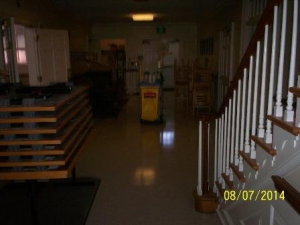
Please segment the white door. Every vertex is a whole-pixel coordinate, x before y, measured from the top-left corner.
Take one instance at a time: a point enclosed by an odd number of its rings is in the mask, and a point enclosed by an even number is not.
[[[68,81],[68,75],[70,67],[70,59],[69,46],[68,31],[62,30],[38,29],[34,31],[27,31],[27,37],[34,36],[31,41],[27,40],[28,43],[33,42],[30,44],[34,45],[34,38],[37,45],[29,50],[32,53],[30,54],[26,53],[32,57],[28,60],[29,78],[30,86],[46,86],[55,83]],[[36,54],[38,57],[31,55],[31,54]]]
[[[164,88],[174,88],[174,62],[179,56],[179,42],[177,41],[169,41],[171,42],[167,42],[167,50],[168,50],[164,56],[163,61],[164,69],[163,67],[164,84]]]

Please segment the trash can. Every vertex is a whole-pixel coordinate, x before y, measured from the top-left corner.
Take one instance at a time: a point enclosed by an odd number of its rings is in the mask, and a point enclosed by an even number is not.
[[[151,83],[143,82],[140,84],[141,108],[141,122],[162,122],[163,120],[163,113],[162,94],[162,90],[161,83],[157,82],[158,83]]]

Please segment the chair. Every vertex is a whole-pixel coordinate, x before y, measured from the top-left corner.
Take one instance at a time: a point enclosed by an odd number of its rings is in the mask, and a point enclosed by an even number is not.
[[[209,113],[211,110],[211,74],[210,70],[197,68],[193,70],[192,89],[192,97],[193,113],[195,113],[195,110],[200,109],[208,109]]]
[[[181,60],[181,63],[178,63],[176,59],[175,61],[174,66],[174,92],[175,102],[176,104],[178,100],[184,101],[187,106],[189,103],[189,85],[191,74],[191,67],[189,62],[185,64],[183,60]]]

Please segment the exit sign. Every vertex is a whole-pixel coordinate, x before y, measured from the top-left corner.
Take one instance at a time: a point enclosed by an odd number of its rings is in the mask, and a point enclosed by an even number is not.
[[[157,29],[156,29],[158,34],[164,34],[166,32],[166,28],[163,26],[158,26]]]

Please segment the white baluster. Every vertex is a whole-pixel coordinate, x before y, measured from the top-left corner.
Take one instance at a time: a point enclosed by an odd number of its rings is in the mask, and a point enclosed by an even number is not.
[[[265,98],[266,92],[265,94],[266,82],[267,65],[268,47],[268,37],[269,27],[267,24],[265,27],[264,43],[263,58],[262,77],[261,85],[260,104],[259,120],[258,131],[258,137],[263,138],[264,138],[264,132],[265,134],[264,126],[264,122],[265,104]]]
[[[235,129],[236,113],[236,90],[233,91],[233,95],[232,112],[232,116],[231,133],[231,139],[230,156],[230,163],[234,163],[234,147]],[[230,167],[230,171],[229,176],[230,181],[233,181],[233,171]]]
[[[227,141],[226,152],[227,150],[226,155],[226,175],[229,176],[230,170],[229,164],[230,160],[230,142],[231,138],[230,140],[231,132],[231,118],[232,114],[231,116],[232,99],[229,99],[228,115],[227,132],[228,132],[227,135]]]
[[[244,69],[243,84],[242,101],[242,107],[241,120],[241,124],[240,141],[240,150],[243,151],[244,149],[244,134],[245,120],[246,102],[246,97],[247,79],[247,73],[248,73],[246,68]],[[243,166],[243,160],[242,156],[240,156],[239,165],[239,171],[242,172],[244,167]]]
[[[225,114],[222,115],[223,125],[222,124],[223,128],[223,143],[224,143],[222,147],[223,147],[222,152],[222,164],[223,168],[222,172],[225,173],[226,169],[226,149],[227,133],[227,107],[225,107]],[[225,182],[223,178],[221,178],[222,189],[225,189]]]
[[[217,181],[218,171],[217,167],[218,161],[218,142],[219,138],[218,133],[218,119],[215,119],[215,147],[214,164],[214,191],[216,194],[217,190],[215,182]]]
[[[298,0],[294,0],[293,22],[292,40],[291,51],[290,65],[289,78],[289,87],[294,87],[295,83],[295,73],[296,59],[297,61],[296,55],[297,43],[298,23]],[[293,122],[294,120],[294,113],[292,103],[293,105],[293,93],[292,93],[288,91],[287,100],[287,105],[284,116],[284,120],[288,122]]]
[[[250,120],[251,108],[251,104],[252,86],[253,68],[253,56],[250,56],[250,63],[249,78],[248,91],[247,108],[246,126],[245,139],[245,153],[250,153],[250,145],[249,141],[250,135]]]
[[[287,10],[287,0],[284,0],[283,3],[283,14],[282,19],[281,36],[280,51],[279,56],[280,54],[279,67],[278,76],[277,81],[278,79],[277,88],[276,99],[276,103],[274,111],[275,116],[278,117],[282,117],[283,115],[283,109],[281,101],[282,99],[282,84],[284,68],[285,51],[286,33]]]
[[[222,131],[222,126],[223,120],[222,122],[222,117],[220,117],[219,120],[219,136],[218,143],[219,141],[218,147],[219,145],[218,152],[218,175],[219,181],[221,176],[222,170],[222,141],[223,143],[222,137],[223,129]]]
[[[271,64],[270,73],[268,100],[268,106],[267,113],[268,115],[272,115],[273,97],[273,89],[275,73],[275,63],[277,52],[277,36],[278,16],[278,6],[275,6],[274,9],[273,27],[272,42]],[[270,120],[267,120],[266,127],[265,142],[268,143],[272,143],[272,124]]]
[[[219,158],[220,163],[219,172],[219,183],[222,183],[223,178],[222,175],[223,171],[225,171],[225,166],[223,169],[223,165],[225,165],[225,161],[223,156],[224,150],[223,146],[224,142],[224,114],[222,114],[221,119],[221,123],[220,138],[221,136],[220,141]]]
[[[224,131],[224,145],[223,150],[224,148],[223,155],[223,161],[224,159],[225,163],[223,163],[223,165],[224,170],[223,171],[226,175],[227,163],[227,139],[228,141],[227,137],[228,123],[227,124],[228,120],[228,109],[226,106],[225,111],[225,116]]]
[[[198,180],[197,193],[200,197],[202,194],[202,121],[199,121],[199,135],[198,152]]]
[[[240,141],[240,150],[243,151],[244,151],[244,130],[246,121],[245,121],[246,103],[246,98],[247,80],[247,75],[248,73],[246,68],[244,68],[243,81],[243,87],[242,98],[242,102],[241,123]]]
[[[208,146],[207,157],[208,161],[207,159],[207,166],[208,170],[207,173],[208,171],[207,176],[207,180],[208,178],[207,182],[209,185],[209,179],[210,181],[209,177],[210,179],[210,174],[211,172],[209,168],[210,168],[210,159],[209,161],[210,157],[210,148],[211,150],[210,145],[210,133],[211,119],[208,123],[207,128],[208,126],[207,135],[208,133],[207,140]]]
[[[238,166],[239,160],[239,137],[240,120],[240,116],[241,109],[240,111],[241,92],[241,88],[242,88],[241,84],[241,80],[239,80],[238,83],[237,104],[236,105],[237,111],[236,120],[235,137],[235,152],[234,165],[237,166]]]
[[[260,41],[258,41],[257,44],[256,57],[255,76],[254,86],[253,95],[253,100],[252,117],[251,134],[253,137],[256,133],[256,125],[257,109],[258,83],[259,74],[260,64]],[[251,152],[250,156],[252,159],[256,158],[256,152],[255,143],[252,139],[251,141]],[[248,93],[249,95],[249,92]]]

